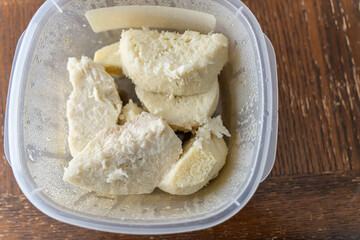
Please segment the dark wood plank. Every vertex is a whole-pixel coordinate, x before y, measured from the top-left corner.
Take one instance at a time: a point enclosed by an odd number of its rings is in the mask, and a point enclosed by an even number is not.
[[[277,158],[272,175],[284,175],[338,171],[356,169],[360,169],[360,140],[359,136],[360,116],[360,80],[359,76],[360,64],[360,15],[358,1],[343,0],[339,1],[332,0],[316,1],[304,0],[286,1],[282,0],[264,1],[250,1],[245,2],[257,17],[265,33],[271,39],[277,55],[279,88],[279,133]]]
[[[304,239],[315,238],[319,239],[330,238],[359,239],[360,235],[359,227],[360,223],[360,171],[354,172],[315,175],[311,176],[301,175],[303,176],[280,177],[274,176],[262,183],[254,197],[242,211],[226,222],[213,228],[189,233],[170,235],[154,236],[153,239],[208,239],[240,239],[289,238],[293,239],[306,238]],[[5,204],[0,205],[1,222],[0,227],[0,239],[6,239],[11,236],[20,239],[32,238],[51,239],[150,239],[150,236],[137,236],[117,234],[111,234],[74,227],[54,220],[46,216],[33,207],[23,195],[0,194],[0,202]]]

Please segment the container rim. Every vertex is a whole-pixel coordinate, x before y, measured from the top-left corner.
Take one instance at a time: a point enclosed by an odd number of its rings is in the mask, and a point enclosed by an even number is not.
[[[47,0],[39,9],[31,20],[27,29],[23,36],[23,41],[19,41],[16,54],[24,57],[15,58],[9,86],[7,112],[5,117],[6,121],[6,128],[4,132],[5,145],[7,158],[11,159],[12,169],[19,186],[24,194],[35,207],[45,214],[57,220],[74,225],[97,230],[117,233],[138,234],[158,234],[177,233],[198,230],[214,226],[223,222],[230,218],[243,208],[253,195],[258,187],[263,175],[269,150],[271,134],[272,125],[275,118],[274,108],[277,108],[277,88],[275,103],[271,94],[273,89],[274,81],[271,74],[274,70],[270,63],[270,58],[265,56],[269,50],[267,46],[265,38],[258,22],[246,5],[240,1],[236,0],[211,0],[235,11],[237,16],[242,15],[246,20],[251,29],[258,46],[258,58],[261,59],[260,63],[262,71],[261,75],[264,84],[263,93],[264,99],[268,99],[266,100],[262,110],[265,114],[260,130],[262,136],[258,148],[254,171],[245,188],[233,202],[220,208],[212,216],[184,223],[184,222],[169,224],[134,224],[114,223],[102,220],[98,220],[77,215],[66,210],[58,208],[46,201],[38,195],[33,193],[34,189],[28,181],[29,177],[24,172],[25,165],[20,161],[20,156],[24,150],[22,144],[21,137],[18,133],[22,132],[21,114],[18,110],[22,101],[19,97],[24,89],[21,88],[26,78],[24,71],[31,61],[29,57],[34,49],[30,47],[34,42],[35,31],[39,31],[38,24],[42,21],[44,16],[48,14],[53,14],[60,9],[56,2],[60,2],[64,0]],[[265,79],[271,79],[270,83]]]

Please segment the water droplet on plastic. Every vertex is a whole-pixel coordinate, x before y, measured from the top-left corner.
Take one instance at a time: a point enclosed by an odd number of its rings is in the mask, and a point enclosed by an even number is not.
[[[244,39],[242,42],[243,45],[246,45],[246,41]]]
[[[267,78],[265,78],[265,82],[268,82],[270,80]]]
[[[269,116],[269,112],[266,110],[265,109],[264,115],[265,117]]]

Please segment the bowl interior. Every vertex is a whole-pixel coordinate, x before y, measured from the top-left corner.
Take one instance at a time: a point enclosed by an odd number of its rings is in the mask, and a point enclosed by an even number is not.
[[[258,61],[258,47],[245,18],[231,10],[229,3],[221,1],[145,1],[137,0],[119,1],[91,0],[85,1],[68,0],[59,2],[63,12],[58,12],[54,6],[53,12],[48,12],[39,23],[34,40],[35,48],[30,53],[30,63],[22,100],[23,108],[21,116],[22,120],[24,155],[21,160],[28,169],[24,169],[28,175],[34,190],[31,194],[36,194],[56,208],[81,216],[112,222],[124,222],[130,224],[184,223],[196,219],[206,219],[233,203],[234,199],[238,199],[253,174],[257,156],[256,145],[260,142],[261,116],[263,105],[261,70]],[[63,170],[71,159],[67,143],[68,129],[66,114],[66,102],[72,89],[66,68],[68,57],[93,56],[94,52],[102,46],[119,41],[121,30],[111,31],[97,34],[93,33],[84,16],[86,11],[96,8],[130,4],[160,5],[178,7],[201,11],[214,15],[217,20],[216,31],[224,34],[230,39],[230,61],[223,70],[219,78],[221,89],[221,103],[216,111],[221,114],[225,125],[232,135],[227,141],[229,152],[226,165],[221,171],[218,177],[197,193],[189,196],[173,196],[157,189],[154,193],[147,195],[117,196],[101,196],[94,192],[85,192],[80,189],[62,181]],[[122,99],[126,102],[128,98],[136,98],[132,90],[132,83],[125,79],[117,79],[121,92]]]

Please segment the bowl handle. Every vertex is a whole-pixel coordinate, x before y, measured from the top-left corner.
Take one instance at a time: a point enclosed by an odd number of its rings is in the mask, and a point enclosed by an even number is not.
[[[10,95],[13,77],[13,75],[18,56],[18,53],[23,41],[23,38],[25,34],[26,30],[25,30],[20,37],[17,44],[13,60],[10,78],[8,86],[7,100],[6,103],[6,111],[4,123],[4,148],[5,156],[10,166],[11,166],[11,163],[9,149],[9,140],[8,136],[9,136],[8,122],[8,118],[9,114],[8,113],[10,108],[9,107]]]
[[[271,76],[270,82],[272,89],[272,112],[270,116],[272,116],[271,123],[271,128],[270,143],[267,155],[267,159],[265,164],[265,168],[260,182],[264,181],[271,171],[273,167],[275,161],[276,149],[277,145],[278,123],[278,88],[277,71],[276,58],[274,49],[270,41],[266,35],[264,35],[269,57]]]

